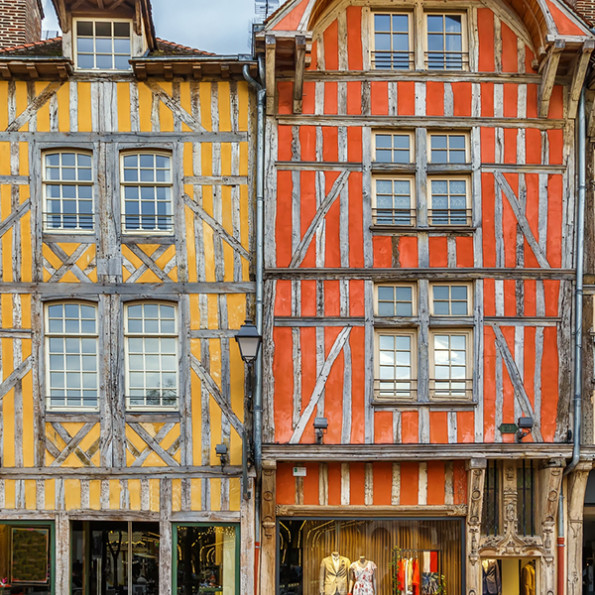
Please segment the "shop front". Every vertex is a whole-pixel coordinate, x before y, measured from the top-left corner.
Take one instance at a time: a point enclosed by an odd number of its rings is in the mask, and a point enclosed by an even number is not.
[[[429,595],[443,593],[461,593],[463,589],[463,558],[464,524],[462,519],[419,518],[355,518],[311,519],[309,518],[278,518],[278,594],[283,595],[330,595],[350,593],[354,595]]]

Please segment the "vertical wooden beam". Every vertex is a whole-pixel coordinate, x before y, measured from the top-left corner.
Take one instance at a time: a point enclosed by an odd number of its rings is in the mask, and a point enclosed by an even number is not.
[[[581,462],[568,477],[567,484],[567,509],[568,529],[566,533],[567,537],[567,566],[568,570],[567,585],[567,595],[582,595],[582,572],[584,504],[585,491],[589,474],[592,468],[592,462]]]
[[[55,585],[56,593],[66,593],[70,592],[70,524],[68,516],[64,513],[56,515],[55,530]]]
[[[265,56],[266,64],[265,71],[267,93],[266,106],[266,111],[267,115],[273,115],[275,110],[276,96],[276,80],[275,76],[276,62],[276,38],[271,35],[265,35]]]
[[[467,553],[466,574],[466,591],[468,595],[482,593],[481,581],[482,575],[479,551],[481,532],[481,526],[486,460],[482,459],[472,459],[467,463],[468,479],[468,509],[466,523],[466,549]]]
[[[549,105],[555,81],[561,54],[565,47],[565,41],[557,39],[551,48],[547,57],[542,76],[539,92],[539,116],[543,118],[547,117],[549,110]]]
[[[303,102],[302,98],[303,94],[303,87],[306,53],[306,39],[304,35],[298,35],[295,39],[295,69],[293,95],[293,112],[301,115]]]
[[[276,462],[272,461],[263,461],[262,482],[262,510],[261,549],[259,594],[264,595],[268,595],[276,592]]]
[[[557,533],[556,521],[558,512],[558,505],[563,476],[563,469],[565,465],[564,459],[551,459],[545,467],[539,470],[539,501],[537,505],[539,516],[539,525],[537,529],[541,534],[546,552],[540,565],[540,591],[544,593],[555,592]]]
[[[172,554],[174,550],[172,543],[172,528],[170,520],[172,505],[172,486],[171,479],[167,478],[162,478],[160,482],[160,525],[159,548],[159,595],[171,595],[172,591]]]

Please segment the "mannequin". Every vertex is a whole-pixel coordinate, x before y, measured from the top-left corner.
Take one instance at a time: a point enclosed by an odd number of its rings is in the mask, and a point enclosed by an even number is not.
[[[483,569],[482,576],[482,589],[483,595],[502,595],[502,588],[500,574],[500,568],[496,559],[483,559],[482,564]]]
[[[521,575],[521,595],[535,595],[536,591],[535,578],[535,569],[534,562],[530,561],[522,568]]]
[[[366,559],[365,555],[360,555],[359,559],[350,565],[350,573],[349,592],[353,595],[375,595],[378,591],[376,573],[377,568],[374,562]]]
[[[348,592],[348,582],[350,563],[349,559],[341,555],[336,550],[323,559],[320,566],[319,591],[320,595],[346,595]]]

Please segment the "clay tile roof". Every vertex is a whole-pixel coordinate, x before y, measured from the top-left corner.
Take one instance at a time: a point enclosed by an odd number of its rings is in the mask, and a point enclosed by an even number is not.
[[[158,38],[156,38],[157,45],[157,49],[149,55],[155,56],[159,55],[166,56],[176,55],[199,56],[213,56],[215,54],[186,46]]]
[[[62,47],[62,36],[50,39],[44,40],[37,42],[20,45],[2,49],[0,51],[0,57],[17,56],[33,56],[37,57],[58,56],[63,56]]]

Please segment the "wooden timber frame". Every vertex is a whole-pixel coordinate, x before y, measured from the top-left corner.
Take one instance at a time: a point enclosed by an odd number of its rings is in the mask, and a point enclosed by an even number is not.
[[[556,547],[558,506],[564,484],[566,518],[570,524],[566,554],[567,592],[579,592],[582,503],[589,457],[566,480],[562,475],[572,450],[568,441],[573,385],[573,296],[576,273],[576,119],[580,94],[587,77],[595,39],[582,20],[561,2],[449,2],[448,13],[464,15],[468,65],[458,70],[427,70],[425,60],[426,15],[444,13],[444,4],[427,0],[399,2],[398,12],[408,15],[411,69],[374,69],[374,14],[394,14],[395,4],[384,0],[293,0],[279,9],[256,37],[256,49],[265,58],[266,88],[264,395],[265,420],[260,594],[278,591],[277,518],[457,517],[465,520],[465,595],[481,595],[482,558],[537,560],[538,592],[553,595],[557,589]],[[381,402],[374,397],[376,329],[410,332],[416,339],[418,398],[405,402]],[[438,402],[429,391],[432,364],[428,355],[433,331],[472,329],[472,393],[466,402]],[[431,180],[465,177],[469,188],[469,225],[442,229],[431,224]],[[374,223],[374,180],[391,177],[410,180],[415,223],[399,226]],[[432,288],[437,284],[469,283],[473,306],[466,320],[439,320],[431,311]],[[412,319],[382,319],[375,308],[375,286],[388,283],[413,286],[418,310]],[[520,534],[519,470],[525,461],[534,468],[534,534]],[[410,139],[410,163],[375,163],[375,136],[400,132]],[[464,164],[432,162],[432,136],[441,133],[465,136],[469,152]],[[487,535],[483,514],[486,472],[496,466],[499,479],[499,524],[494,535]],[[506,429],[523,417],[532,417],[531,437],[518,439]],[[326,418],[328,426],[322,437],[315,435],[314,418]]]
[[[56,593],[70,593],[71,524],[74,520],[159,522],[159,594],[171,595],[173,560],[172,527],[174,523],[224,523],[240,526],[240,593],[254,592],[254,499],[243,499],[241,486],[245,404],[245,371],[234,337],[241,324],[252,315],[254,289],[252,249],[254,163],[250,157],[254,140],[254,99],[240,72],[244,63],[254,70],[254,62],[230,59],[227,70],[224,59],[211,56],[203,71],[199,57],[190,77],[173,67],[174,76],[163,74],[164,56],[153,71],[150,54],[142,57],[148,73],[141,81],[133,73],[82,73],[69,67],[63,76],[44,70],[38,79],[10,66],[0,84],[0,515],[1,520],[50,520],[55,526],[56,551],[52,569]],[[174,304],[177,313],[178,407],[164,412],[127,409],[124,315],[126,305],[149,300]],[[98,410],[56,410],[49,407],[45,334],[45,309],[49,303],[74,301],[92,305],[98,314]],[[123,229],[120,169],[122,155],[129,151],[165,153],[171,157],[173,230],[171,234],[128,233]],[[56,150],[92,155],[94,211],[93,231],[77,233],[50,229],[45,222],[43,156]],[[223,467],[215,452],[216,444],[226,444],[229,458]],[[60,1],[61,18],[70,22],[69,4]],[[254,494],[254,473],[249,471],[248,492]]]

